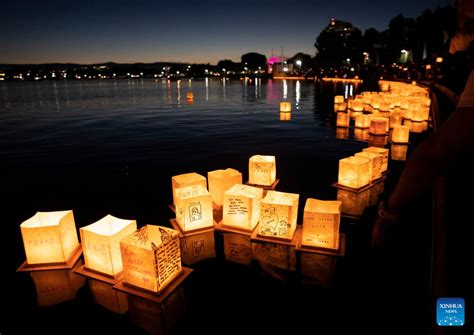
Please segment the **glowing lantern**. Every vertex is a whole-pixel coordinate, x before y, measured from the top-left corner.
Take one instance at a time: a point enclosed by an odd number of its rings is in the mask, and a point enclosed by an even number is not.
[[[369,170],[370,170],[371,174],[371,181],[381,178],[382,176],[383,157],[380,154],[371,152],[363,151],[362,152],[356,153],[355,156],[360,157],[368,158],[371,162]]]
[[[85,277],[77,275],[71,270],[48,270],[44,271],[34,271],[30,273],[36,289],[37,301],[38,306],[44,307],[51,306],[75,299],[76,293],[85,283]]]
[[[280,112],[287,112],[287,113],[292,111],[292,109],[291,102],[285,101],[281,102],[280,103]]]
[[[225,192],[224,197],[223,224],[225,226],[229,226],[248,231],[252,231],[258,223],[260,214],[260,207],[263,195],[263,189],[260,188],[237,184]]]
[[[224,256],[226,260],[237,263],[245,265],[250,265],[252,261],[253,257],[251,246],[250,236],[241,234],[231,233],[223,233]]]
[[[367,142],[369,139],[369,130],[367,129],[355,128],[354,131],[354,139],[358,141],[360,141]]]
[[[337,127],[349,127],[350,119],[350,118],[349,114],[345,113],[337,113],[337,117],[336,124]]]
[[[291,121],[291,118],[292,114],[288,112],[280,112],[280,121]]]
[[[369,133],[369,139],[368,143],[370,146],[379,147],[383,148],[388,142],[388,136],[384,135],[374,135]]]
[[[276,180],[276,165],[275,156],[269,156],[255,155],[249,158],[249,184],[257,185],[268,186],[272,185]]]
[[[178,175],[172,177],[172,184],[173,200],[173,204],[176,204],[176,189],[188,186],[197,185],[201,185],[205,188],[207,188],[207,181],[205,177],[199,174],[195,173],[187,173],[185,174]]]
[[[211,194],[214,205],[218,208],[222,208],[224,199],[224,192],[236,184],[242,184],[242,174],[238,171],[234,169],[228,168],[224,170],[217,170],[208,172],[209,191]]]
[[[437,62],[435,63],[442,63],[443,61],[443,57],[437,57],[435,61]]]
[[[407,145],[399,144],[392,144],[391,147],[391,158],[392,160],[405,161],[407,156],[408,147]]]
[[[261,203],[260,218],[260,223],[258,227],[258,235],[284,239],[293,239],[296,228],[297,220],[299,195],[297,194],[280,192],[269,190]]]
[[[363,112],[364,110],[364,103],[362,101],[358,100],[353,100],[351,104],[351,109],[354,111],[359,112]]]
[[[345,112],[347,108],[347,103],[337,103],[339,104],[335,104],[335,111],[338,112]]]
[[[309,198],[308,197],[304,210],[302,237],[301,244],[308,246],[335,249],[339,249],[339,232],[341,209],[341,201],[325,201]]]
[[[186,95],[186,99],[191,100],[195,99],[194,98],[193,92],[187,92]]]
[[[381,113],[384,112],[390,112],[391,103],[388,101],[384,101],[386,100],[382,101],[381,100],[379,110]]]
[[[387,171],[388,167],[388,159],[389,149],[376,147],[369,147],[363,149],[363,152],[371,152],[376,153],[382,156],[383,160],[382,161],[382,172],[383,172]]]
[[[370,161],[368,158],[353,156],[339,160],[339,164],[338,183],[341,185],[352,188],[357,189],[368,185],[371,179],[370,170]]]
[[[337,196],[337,200],[341,201],[341,212],[348,215],[359,216],[363,214],[365,208],[369,206],[370,193],[369,189],[364,190],[360,192],[356,192],[340,188],[338,188]]]
[[[428,128],[428,123],[427,121],[423,121],[422,124],[422,131],[426,131]]]
[[[381,87],[381,91],[384,92],[386,92],[390,90],[390,86],[388,82],[381,82],[380,87]]]
[[[392,138],[392,142],[397,143],[408,143],[409,141],[410,128],[407,126],[401,125],[397,125],[393,127]]]
[[[132,234],[124,238],[120,242],[123,265],[123,284],[129,286],[140,288],[149,291],[157,293],[163,291],[166,287],[170,283],[181,274],[182,270],[179,237],[177,231],[169,228],[152,225],[147,225]]]
[[[336,129],[336,138],[339,139],[348,139],[349,137],[349,130],[348,128],[338,127]]]
[[[402,121],[402,118],[399,112],[392,112],[390,118],[390,127],[392,128],[396,125],[401,125]]]
[[[122,262],[120,250],[120,240],[124,237],[129,235],[137,230],[137,225],[135,220],[125,220],[108,215],[96,222],[87,226],[80,228],[81,239],[83,246],[83,250],[86,269],[98,272],[106,275],[112,277],[116,276],[122,272]]]
[[[38,212],[32,217],[23,222],[20,226],[26,255],[26,264],[31,265],[59,263],[67,263],[80,247],[78,240],[77,233],[72,210],[65,211],[45,212]]]
[[[187,235],[180,238],[181,256],[183,263],[188,264],[193,264],[197,262],[202,260],[216,257],[215,240],[214,235],[214,231],[208,231],[192,234]]]
[[[355,119],[355,127],[358,128],[368,128],[370,127],[371,119],[371,115],[367,114],[359,114],[361,115],[357,115]]]
[[[385,135],[389,129],[388,118],[375,117],[371,119],[371,120],[369,132],[374,135]]]
[[[344,103],[344,96],[340,95],[336,95],[334,98],[334,102],[335,104]]]
[[[100,281],[94,280],[90,280],[89,285],[91,294],[95,303],[102,306],[111,311],[118,314],[125,314],[128,310],[128,306],[127,295],[114,289],[112,285]]]
[[[423,122],[418,122],[412,121],[410,127],[410,131],[416,133],[421,133],[423,130]]]
[[[201,185],[195,185],[193,186],[184,187],[176,189],[176,221],[182,231],[187,232],[209,227],[213,227],[213,210],[211,194]]]

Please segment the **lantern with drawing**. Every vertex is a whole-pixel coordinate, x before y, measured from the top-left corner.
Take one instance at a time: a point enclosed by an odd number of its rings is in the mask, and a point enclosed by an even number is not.
[[[25,221],[20,225],[26,256],[26,264],[29,265],[49,264],[54,263],[66,264],[80,249],[75,223],[72,210],[65,211],[43,212],[38,212],[32,217]]]
[[[120,243],[123,265],[123,285],[139,288],[148,291],[158,293],[162,291],[176,278],[181,274],[182,270],[179,237],[177,231],[169,228],[153,225],[146,225],[137,231],[122,239]]]
[[[370,167],[370,161],[368,158],[352,156],[339,160],[339,164],[338,183],[343,186],[356,189],[363,187],[369,184],[371,180]]]
[[[185,174],[177,175],[172,177],[172,184],[173,200],[173,204],[176,204],[176,189],[188,186],[198,185],[202,185],[203,187],[207,189],[207,181],[205,177],[199,174],[195,173],[187,173]]]
[[[179,227],[184,233],[204,228],[213,227],[213,210],[211,194],[201,185],[196,185],[176,189],[176,221]]]
[[[131,234],[138,228],[135,220],[118,219],[110,214],[98,221],[87,226],[80,228],[81,239],[83,248],[85,264],[85,268],[110,277],[117,277],[122,271],[122,262],[119,243],[122,238]]]
[[[250,186],[237,184],[225,192],[224,197],[223,225],[233,227],[247,231],[252,231],[259,221],[261,200],[263,196],[263,189]]]
[[[308,198],[304,209],[303,226],[301,244],[307,246],[334,249],[339,249],[339,230],[341,210],[341,201],[325,201],[309,198]]]
[[[260,217],[258,229],[258,235],[275,238],[291,240],[293,239],[296,228],[297,220],[299,195],[297,194],[280,192],[269,190],[266,195],[261,204]]]
[[[272,185],[276,180],[276,165],[275,156],[253,155],[249,160],[249,184],[257,185],[268,186]]]
[[[237,184],[242,184],[242,174],[238,171],[232,168],[228,168],[224,170],[216,170],[208,172],[209,191],[211,194],[214,206],[219,209],[221,209],[223,205],[224,193],[226,191],[234,185]]]

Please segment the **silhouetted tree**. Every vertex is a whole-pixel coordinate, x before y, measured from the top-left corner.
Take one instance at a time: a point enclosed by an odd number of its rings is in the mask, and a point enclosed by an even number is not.
[[[301,61],[301,70],[306,70],[312,67],[312,59],[311,55],[300,52],[298,52],[292,57],[287,60],[290,63],[296,63],[297,59]]]
[[[217,64],[217,69],[218,71],[222,71],[222,69],[225,69],[227,71],[238,71],[240,66],[240,63],[233,62],[232,60],[224,59],[225,60],[220,60]]]
[[[265,55],[254,52],[250,52],[241,56],[241,61],[243,66],[245,66],[249,69],[252,70],[256,70],[261,69],[265,69],[267,60]]]

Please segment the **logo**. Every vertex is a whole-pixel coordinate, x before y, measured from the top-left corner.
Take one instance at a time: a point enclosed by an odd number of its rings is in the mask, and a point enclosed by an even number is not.
[[[463,298],[439,298],[437,301],[437,324],[440,326],[464,326],[465,307],[465,303]]]

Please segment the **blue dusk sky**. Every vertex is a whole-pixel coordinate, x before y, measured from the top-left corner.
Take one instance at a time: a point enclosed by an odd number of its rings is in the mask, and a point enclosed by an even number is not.
[[[433,10],[438,6],[454,5],[452,0],[363,0],[353,1],[347,0],[247,1],[215,1],[140,0],[88,1],[66,0],[62,1],[44,0],[2,1],[2,18],[0,22],[0,63],[36,63],[69,62],[86,64],[111,61],[116,62],[141,62],[174,61],[215,64],[223,58],[239,61],[242,54],[252,51],[262,53],[269,57],[272,52],[279,55],[283,46],[285,56],[291,56],[300,51],[314,55],[315,49],[313,45],[316,38],[332,17],[350,22],[363,31],[370,27],[384,31],[388,26],[389,20],[400,13],[408,17],[416,17],[428,8]]]

